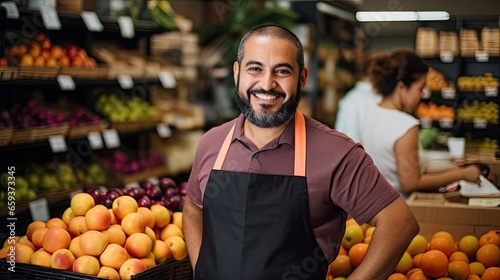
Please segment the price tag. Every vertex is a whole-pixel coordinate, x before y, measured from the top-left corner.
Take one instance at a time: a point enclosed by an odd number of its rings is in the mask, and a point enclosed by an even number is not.
[[[134,182],[127,183],[125,186],[126,189],[137,188],[135,187],[140,187],[140,184],[136,181],[132,181]]]
[[[88,139],[92,150],[96,150],[101,149],[104,147],[103,141],[100,133],[96,131],[95,131],[87,133],[87,137]]]
[[[488,52],[484,51],[476,51],[475,54],[476,61],[481,62],[488,62],[489,58],[489,56]]]
[[[498,88],[494,87],[486,87],[485,90],[485,95],[488,97],[497,97],[498,95]]]
[[[444,99],[454,99],[456,96],[456,92],[454,88],[450,87],[446,87],[442,89],[441,94]]]
[[[432,127],[433,121],[432,119],[428,118],[423,118],[421,119],[420,120],[420,124],[422,128],[428,128]]]
[[[158,184],[159,182],[159,178],[157,177],[150,177],[145,180],[148,181],[154,184]]]
[[[57,13],[55,9],[51,7],[45,6],[40,7],[40,11],[44,25],[47,30],[60,30],[61,28],[61,24]]]
[[[105,144],[108,149],[112,149],[115,148],[120,147],[121,143],[117,132],[116,129],[108,129],[103,131],[103,136]]]
[[[452,52],[450,51],[441,51],[440,54],[440,58],[441,62],[446,63],[452,63],[454,60],[454,56]]]
[[[57,78],[58,83],[61,89],[67,91],[71,91],[75,89],[76,87],[76,86],[72,77],[68,75],[58,75]]]
[[[430,98],[432,93],[431,90],[427,89],[429,88],[424,88],[423,90],[423,94],[422,98],[424,99],[428,99]]]
[[[132,19],[128,16],[119,16],[117,20],[120,28],[120,30],[122,37],[127,38],[133,38],[135,35],[134,24]]]
[[[7,18],[14,19],[18,19],[19,17],[19,13],[18,9],[16,5],[13,1],[8,1],[0,4],[2,6],[6,9],[6,14]]]
[[[39,198],[41,199],[34,200],[29,202],[29,207],[32,220],[39,220],[45,222],[49,220],[50,216],[47,199],[45,198]]]
[[[130,75],[122,74],[124,75],[119,75],[117,76],[117,80],[120,85],[121,88],[124,89],[131,89],[134,85],[134,83],[132,78]]]
[[[89,31],[101,32],[103,30],[103,26],[99,18],[95,12],[91,11],[81,11],[81,16],[86,26]]]
[[[470,197],[468,203],[469,206],[484,207],[498,207],[500,204],[500,198],[476,198]]]
[[[167,138],[171,137],[172,133],[172,132],[168,124],[162,123],[160,123],[156,126],[158,134],[161,138]]]
[[[447,129],[452,128],[453,124],[453,119],[445,118],[447,119],[440,119],[439,122],[441,128]]]
[[[50,136],[48,140],[52,151],[54,153],[66,152],[67,151],[67,147],[64,136],[62,135],[52,135],[54,136]]]
[[[174,76],[171,72],[167,71],[161,71],[158,76],[163,87],[166,88],[175,88],[176,86],[176,80]]]
[[[487,127],[487,120],[483,119],[475,119],[474,118],[473,123],[474,128],[479,129],[483,129]]]
[[[76,190],[72,192],[70,192],[69,197],[70,201],[73,197],[74,196],[79,193],[82,193],[82,190],[80,189],[78,190]]]

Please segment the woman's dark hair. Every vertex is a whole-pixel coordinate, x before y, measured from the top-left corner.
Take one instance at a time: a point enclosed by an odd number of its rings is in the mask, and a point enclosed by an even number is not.
[[[376,91],[383,96],[387,96],[391,95],[399,81],[408,87],[414,82],[419,79],[428,72],[429,67],[425,61],[411,50],[409,49],[397,49],[389,53],[382,53],[378,54],[373,58],[375,63],[371,63],[369,73],[371,82]]]

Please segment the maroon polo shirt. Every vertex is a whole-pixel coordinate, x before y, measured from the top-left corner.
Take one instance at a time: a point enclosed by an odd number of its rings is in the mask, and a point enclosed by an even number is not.
[[[362,147],[343,134],[332,129],[311,118],[305,116],[306,130],[306,173],[308,188],[308,194],[311,222],[317,241],[330,263],[337,254],[344,231],[347,212],[360,224],[365,223],[383,208],[399,196],[398,191],[388,183],[380,173]],[[244,116],[240,114],[238,118],[210,130],[200,139],[187,187],[187,194],[194,203],[201,205],[204,191],[211,171],[223,142],[231,127],[236,122],[235,129],[230,147],[223,165],[222,170],[277,175],[293,175],[294,165],[294,139],[295,123],[293,119],[282,134],[259,150],[243,135]]]

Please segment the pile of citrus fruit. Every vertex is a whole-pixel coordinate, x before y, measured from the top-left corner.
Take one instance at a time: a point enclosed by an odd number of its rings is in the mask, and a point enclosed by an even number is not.
[[[393,273],[386,280],[500,280],[500,230],[492,229],[480,236],[468,235],[457,237],[446,231],[435,232],[429,240],[420,234],[416,235],[401,258]],[[346,229],[339,254],[335,260],[328,267],[327,280],[342,280],[347,278],[363,259],[368,249],[372,235],[376,228],[365,224],[359,225],[351,217],[346,223]]]

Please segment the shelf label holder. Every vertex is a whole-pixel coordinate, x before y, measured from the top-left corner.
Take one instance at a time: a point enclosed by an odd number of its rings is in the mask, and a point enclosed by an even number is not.
[[[108,129],[103,131],[103,136],[106,147],[109,149],[117,148],[121,145],[119,137],[117,132],[116,129]]]
[[[134,82],[131,76],[130,75],[122,74],[121,75],[117,75],[117,80],[119,84],[122,89],[130,89],[134,86]]]
[[[134,38],[135,34],[134,25],[133,20],[128,16],[119,16],[117,19],[118,23],[120,28],[121,36],[125,38]]]
[[[52,135],[54,136],[50,136],[48,139],[51,149],[53,153],[57,153],[66,152],[67,150],[67,145],[65,141],[65,139],[63,135]]]
[[[485,90],[485,95],[488,97],[497,97],[498,95],[498,88],[494,87],[486,87]]]
[[[92,131],[87,134],[87,137],[89,141],[91,149],[94,150],[102,149],[104,146],[102,138],[100,133],[96,131]]]
[[[440,58],[441,62],[446,63],[452,63],[454,60],[454,56],[452,52],[450,51],[441,51],[440,54]]]
[[[76,86],[74,81],[72,77],[68,75],[57,75],[57,81],[61,89],[65,91],[71,91],[75,90]]]
[[[169,126],[168,124],[164,123],[158,123],[156,127],[158,135],[162,138],[168,138],[172,136],[172,131]]]
[[[169,71],[162,71],[158,74],[158,78],[159,78],[161,83],[164,88],[175,88],[177,84],[176,85],[176,80],[173,74]]]
[[[0,4],[0,6],[3,6],[6,10],[6,17],[12,19],[19,19],[19,11],[14,1],[8,1]]]
[[[89,31],[100,32],[104,29],[102,24],[99,18],[95,12],[91,11],[81,11],[81,16],[86,26]]]
[[[61,23],[56,10],[54,8],[46,6],[41,6],[40,11],[45,28],[49,30],[59,30],[62,28]]]
[[[489,53],[486,51],[476,51],[475,53],[475,57],[476,61],[481,62],[488,62],[489,58]]]
[[[39,198],[41,199],[34,200],[29,202],[29,208],[31,216],[33,220],[37,220],[45,222],[49,220],[50,218],[50,214],[48,206],[48,202],[46,198]]]

